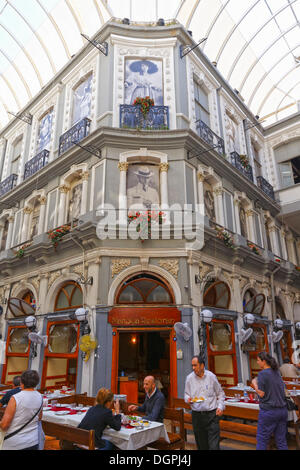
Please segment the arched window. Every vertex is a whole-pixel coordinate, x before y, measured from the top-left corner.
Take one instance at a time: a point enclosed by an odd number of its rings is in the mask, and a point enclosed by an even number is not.
[[[212,307],[228,309],[230,304],[230,290],[228,286],[224,282],[220,281],[210,281],[206,283],[204,290],[203,305]]]
[[[133,277],[124,282],[117,295],[116,299],[116,303],[122,304],[126,303],[126,304],[130,303],[143,304],[147,303],[150,304],[170,304],[174,303],[173,296],[165,282],[153,275],[145,273]]]
[[[244,313],[250,313],[260,315],[263,313],[265,302],[265,295],[263,294],[255,294],[254,290],[249,289],[245,292],[243,300]]]
[[[25,291],[22,296],[22,300],[23,300],[29,304],[30,304],[34,309],[36,305],[36,301],[34,295],[31,290],[29,290],[29,289]]]
[[[73,281],[69,281],[64,284],[60,289],[57,295],[55,303],[55,311],[57,311],[77,308],[81,307],[83,303],[83,298],[82,291],[80,287],[77,283]]]
[[[286,315],[285,314],[284,309],[280,300],[278,297],[275,297],[275,308],[276,318],[278,319],[282,319],[282,320],[286,319]]]

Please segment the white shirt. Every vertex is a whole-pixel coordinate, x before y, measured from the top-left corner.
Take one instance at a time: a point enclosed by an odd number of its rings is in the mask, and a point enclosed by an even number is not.
[[[23,390],[17,394],[13,395],[11,399],[15,399],[16,403],[16,410],[12,421],[9,427],[6,431],[6,435],[10,434],[21,427],[30,420],[30,419],[39,409],[42,403],[42,396],[39,392]],[[31,422],[15,435],[8,439],[4,440],[2,450],[21,450],[38,444],[38,426],[39,412]]]
[[[225,408],[225,394],[215,375],[211,372],[205,369],[203,377],[200,377],[193,372],[187,376],[185,386],[184,400],[188,403],[189,398],[199,397],[197,398],[203,397],[205,401],[198,403],[190,403],[192,411],[210,411],[218,408],[223,411]]]

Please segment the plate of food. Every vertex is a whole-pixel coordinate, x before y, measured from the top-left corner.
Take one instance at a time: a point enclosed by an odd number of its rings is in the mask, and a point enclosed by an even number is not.
[[[147,420],[142,420],[141,422],[144,426],[148,427],[146,426],[150,426],[150,422]]]
[[[70,413],[71,412],[66,410],[63,410],[55,412],[56,415],[66,415]]]
[[[137,421],[134,421],[129,424],[134,427],[138,427],[141,426],[141,423]]]
[[[204,397],[199,397],[195,396],[197,397],[192,398],[191,403],[200,403],[206,400],[205,399]]]

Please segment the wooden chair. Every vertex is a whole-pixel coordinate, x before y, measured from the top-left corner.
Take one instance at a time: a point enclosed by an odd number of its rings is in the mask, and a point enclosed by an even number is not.
[[[74,445],[79,446],[84,449],[86,448],[89,450],[95,450],[95,433],[93,429],[89,431],[82,429],[66,425],[54,423],[42,420],[42,425],[44,432],[46,436],[53,436],[57,439],[63,442],[67,441],[70,445],[67,447],[61,443],[61,448],[68,450],[75,449]]]
[[[184,420],[184,413],[182,409],[180,410],[169,408],[164,408],[164,420],[171,420],[172,431],[176,431],[173,429],[179,427],[179,432],[168,432],[168,436],[171,443],[166,442],[163,438],[161,438],[153,443],[149,444],[148,447],[152,449],[153,448],[159,450],[173,450],[178,449],[185,450],[185,443]]]

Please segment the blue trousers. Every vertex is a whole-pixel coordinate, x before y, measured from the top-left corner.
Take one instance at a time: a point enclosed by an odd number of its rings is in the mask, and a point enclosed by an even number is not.
[[[101,448],[96,449],[98,450],[102,450],[100,451],[107,450],[114,450],[115,448],[115,446],[109,441],[105,439],[102,439],[103,442],[104,440],[105,446]]]
[[[276,446],[278,450],[288,450],[286,438],[287,430],[287,423],[288,415],[287,408],[275,408],[268,410],[260,409],[259,413],[257,429],[257,450],[266,450],[272,434],[274,435]]]

